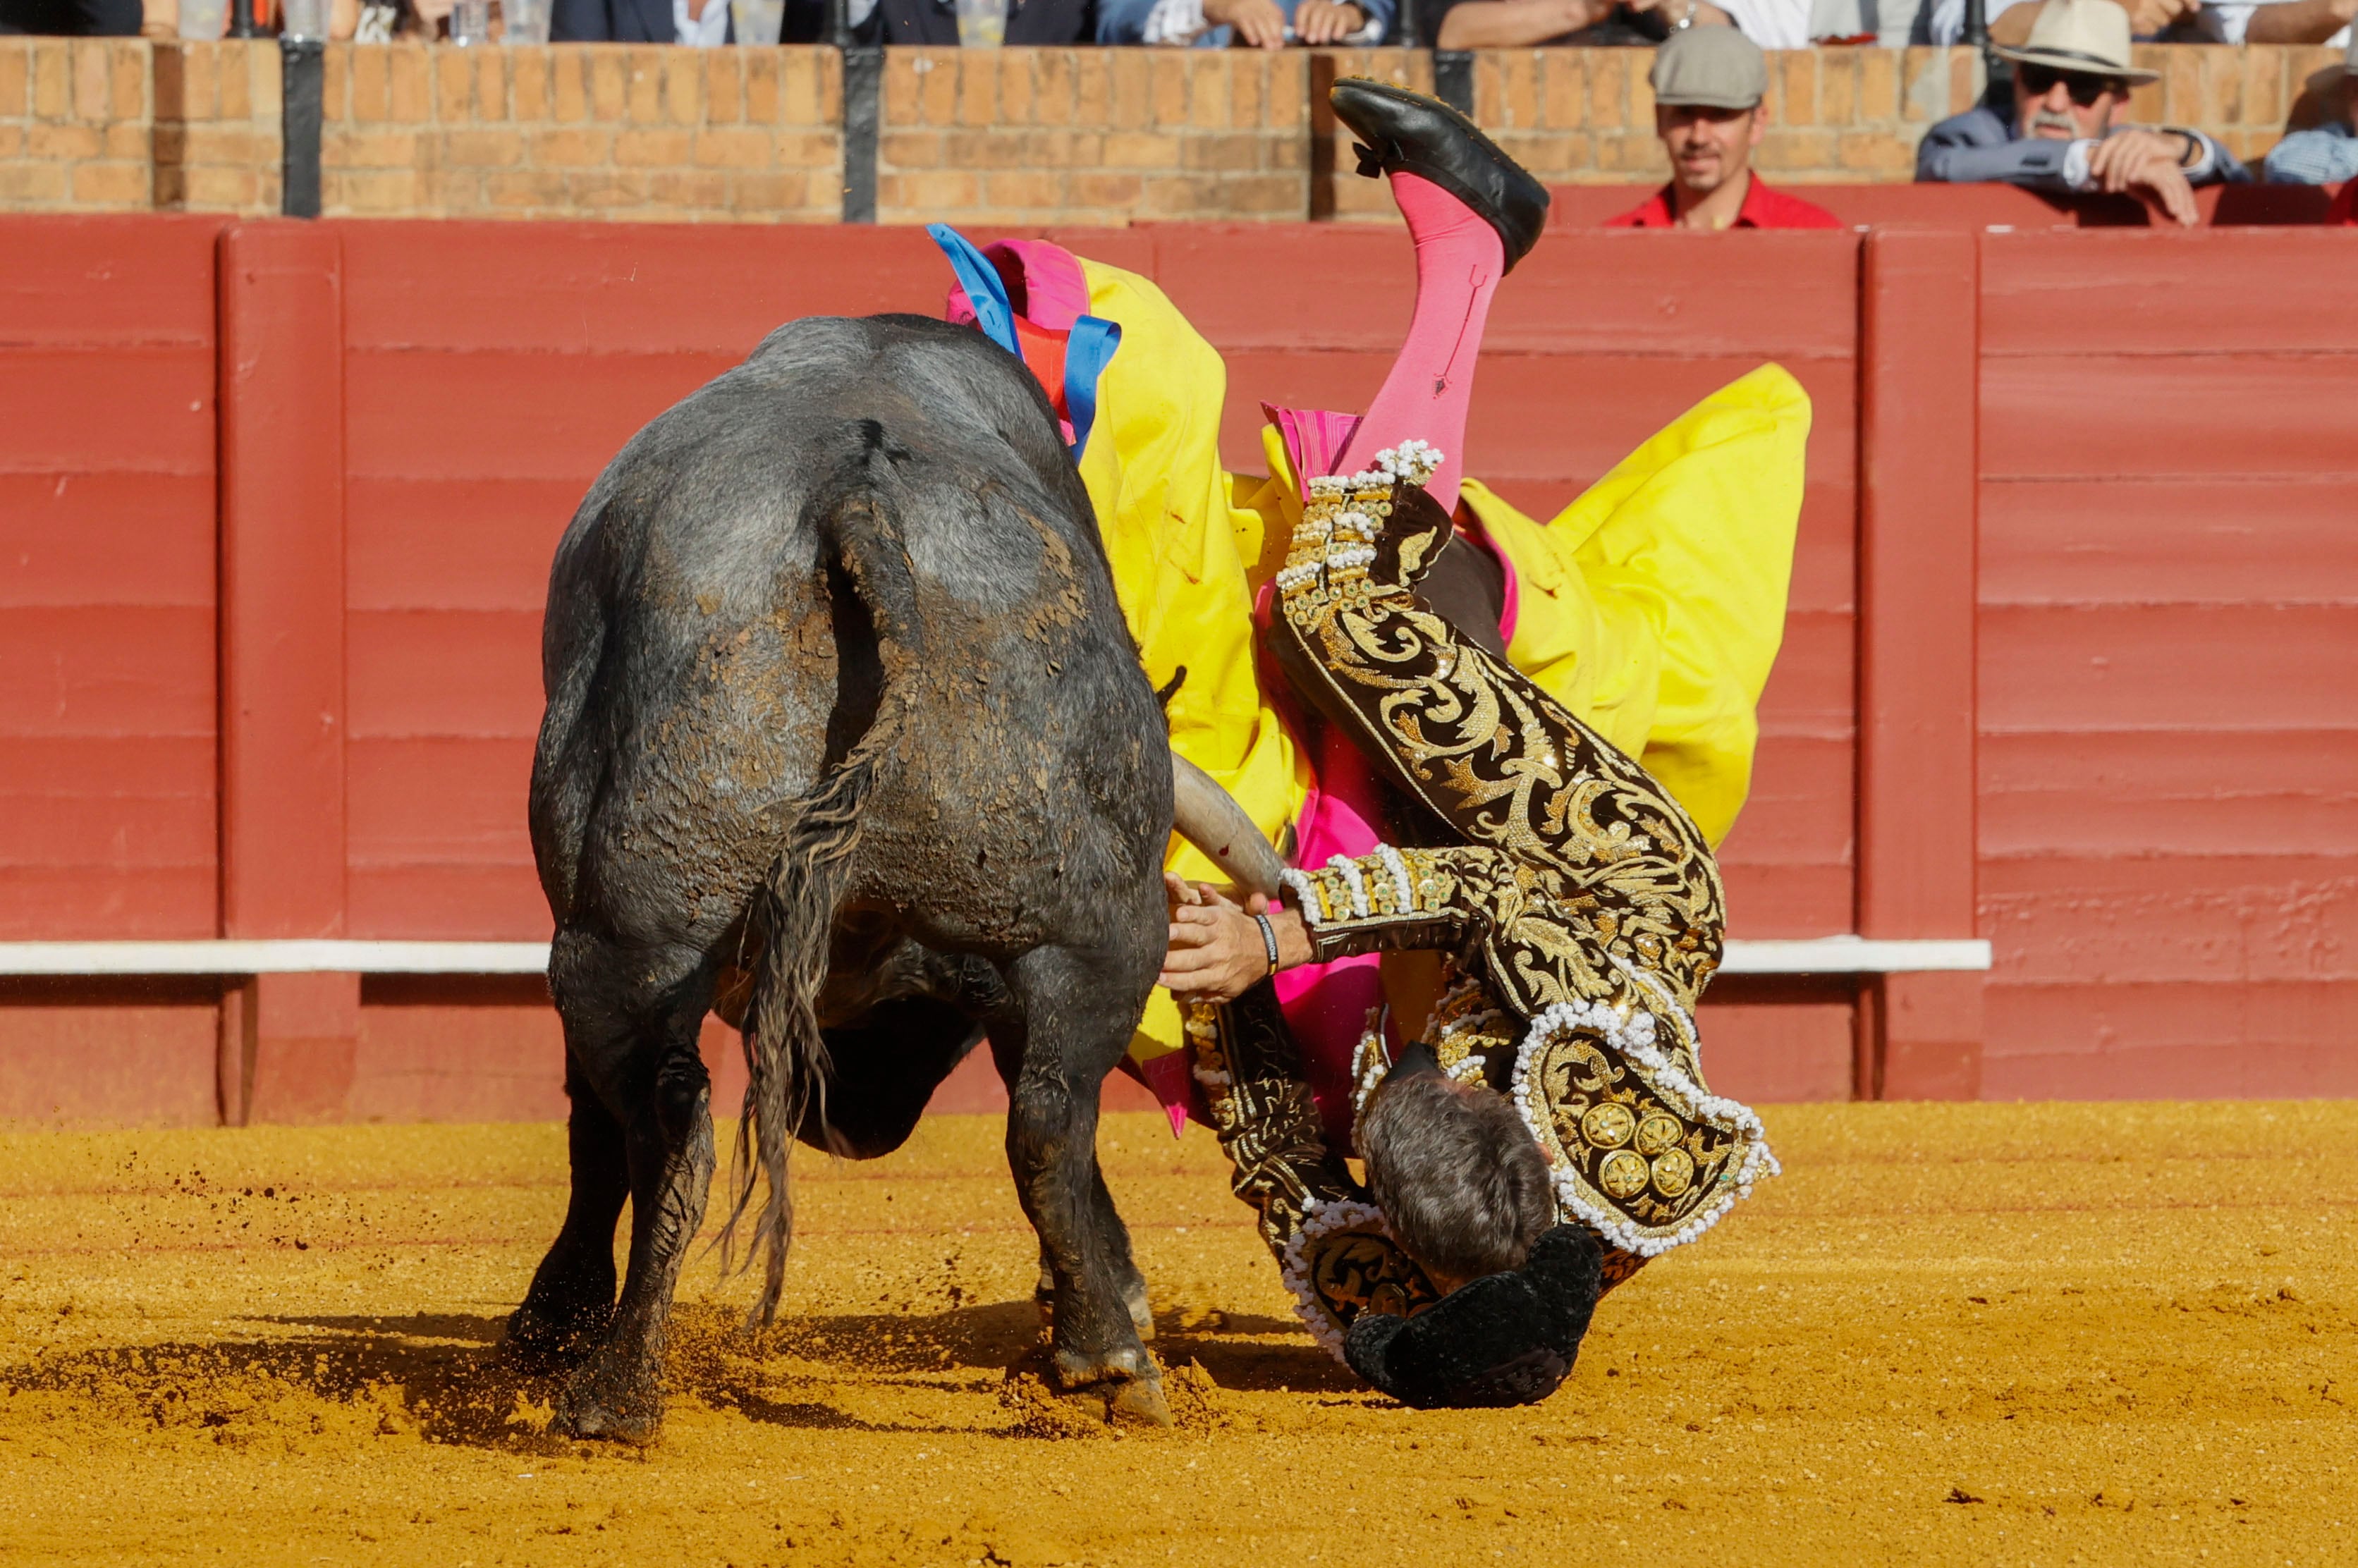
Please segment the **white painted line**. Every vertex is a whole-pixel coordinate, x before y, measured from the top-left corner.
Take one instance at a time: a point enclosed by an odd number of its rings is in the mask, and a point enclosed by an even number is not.
[[[243,975],[297,972],[490,974],[543,974],[548,964],[547,943],[405,941],[217,939],[213,940],[0,943],[0,975],[34,976],[165,975]]]
[[[1720,974],[1877,974],[1942,971],[1985,971],[1993,967],[1992,945],[1983,939],[1869,939],[1846,935],[1811,939],[1733,939],[1727,942]]]
[[[221,939],[217,940],[0,943],[0,976],[221,975],[306,972],[382,974],[543,974],[547,968],[547,943],[492,942]],[[1721,974],[1858,974],[1987,970],[1992,965],[1991,945],[1979,939],[1869,940],[1852,935],[1811,939],[1729,941]]]

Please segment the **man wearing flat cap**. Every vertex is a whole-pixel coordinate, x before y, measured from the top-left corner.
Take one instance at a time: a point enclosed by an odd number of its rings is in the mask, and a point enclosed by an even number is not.
[[[1768,84],[1765,59],[1759,47],[1732,27],[1699,27],[1674,31],[1658,51],[1649,78],[1654,92],[1656,126],[1671,165],[1671,181],[1640,207],[1609,221],[1607,227],[1715,229],[1836,229],[1843,226],[1832,214],[1808,202],[1771,189],[1750,170],[1750,157],[1766,135],[1766,115],[1760,104]]]
[[[2172,126],[2147,129],[2118,124],[2132,86],[2155,81],[2158,73],[2131,66],[2129,14],[2112,0],[2048,0],[2021,48],[1999,48],[1995,52],[2015,63],[2013,119],[1983,105],[1935,124],[1919,146],[1918,181],[2001,182],[2064,192],[2133,192],[2184,226],[2199,222],[2192,186],[2249,180],[2251,175],[2225,148],[2201,131]]]

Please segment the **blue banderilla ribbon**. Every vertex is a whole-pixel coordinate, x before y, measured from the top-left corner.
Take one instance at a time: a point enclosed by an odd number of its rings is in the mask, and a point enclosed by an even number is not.
[[[1120,346],[1120,325],[1093,316],[1078,316],[1067,337],[1065,373],[1065,402],[1074,435],[1068,452],[1077,466],[1083,456],[1096,418],[1099,379]],[[948,259],[959,285],[974,308],[981,330],[997,345],[1022,360],[1011,302],[997,269],[978,247],[949,225],[934,222],[926,230]]]

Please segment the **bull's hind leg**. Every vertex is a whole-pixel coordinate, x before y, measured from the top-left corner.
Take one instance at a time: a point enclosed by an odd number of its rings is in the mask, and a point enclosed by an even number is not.
[[[1020,1201],[1040,1237],[1053,1295],[1051,1344],[1057,1379],[1066,1390],[1115,1382],[1114,1411],[1168,1424],[1158,1368],[1141,1339],[1127,1297],[1144,1292],[1130,1259],[1127,1235],[1103,1187],[1094,1149],[1101,1084],[1130,1040],[1149,976],[1125,972],[1137,967],[1134,955],[1044,946],[1006,968],[1011,1007],[992,1026],[993,1045],[1002,1061],[1014,1063],[1006,1143]]]
[[[665,1331],[679,1269],[702,1221],[715,1162],[709,1108],[709,1079],[698,1051],[698,1032],[711,998],[711,976],[702,956],[686,948],[633,949],[571,935],[560,935],[551,974],[572,1060],[619,1126],[627,1170],[632,1215],[631,1246],[622,1288],[606,1335],[568,1382],[557,1400],[557,1425],[573,1435],[647,1443],[658,1434],[663,1414],[662,1362]]]
[[[513,1364],[527,1373],[546,1373],[572,1366],[589,1354],[611,1323],[617,1281],[613,1260],[614,1228],[630,1191],[626,1147],[622,1125],[600,1099],[568,1051],[566,1086],[571,1107],[568,1126],[571,1195],[560,1234],[537,1270],[524,1302],[509,1320],[503,1351]]]

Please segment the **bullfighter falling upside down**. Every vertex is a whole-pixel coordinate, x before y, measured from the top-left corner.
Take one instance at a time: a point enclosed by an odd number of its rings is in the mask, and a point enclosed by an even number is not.
[[[1166,708],[1174,749],[1237,799],[1260,837],[1211,860],[1174,838],[1170,952],[1130,1064],[1173,1113],[1210,1123],[1313,1333],[1375,1385],[1415,1405],[1518,1404],[1544,1397],[1567,1373],[1597,1298],[1651,1257],[1699,1236],[1776,1165],[1754,1113],[1704,1087],[1693,1012],[1720,958],[1725,910],[1713,852],[1747,794],[1760,694],[1780,640],[1810,408],[1790,374],[1766,364],[1690,409],[1544,527],[1460,474],[1473,373],[1493,291],[1541,235],[1546,191],[1454,110],[1401,88],[1347,79],[1332,102],[1361,143],[1361,173],[1387,177],[1415,243],[1418,295],[1406,344],[1365,416],[1269,407],[1266,481],[1223,474],[1216,448],[1225,375],[1218,357],[1151,282],[1035,240],[976,248],[937,227],[960,279],[948,308],[1026,361],[1071,432],[1130,628]]]

